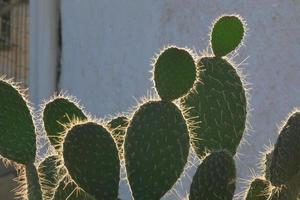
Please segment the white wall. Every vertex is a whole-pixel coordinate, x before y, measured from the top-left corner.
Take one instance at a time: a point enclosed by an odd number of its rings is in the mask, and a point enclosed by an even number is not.
[[[250,92],[251,96],[251,123],[253,131],[247,139],[249,144],[241,147],[238,151],[243,154],[237,162],[239,169],[239,178],[246,178],[249,174],[249,168],[255,167],[255,161],[259,153],[269,141],[274,142],[277,135],[277,126],[295,106],[300,106],[300,89],[299,85],[300,73],[300,0],[253,0],[249,1],[235,0],[224,1],[220,0],[176,0],[150,1],[132,0],[128,1],[116,0],[62,0],[63,45],[62,72],[60,87],[79,98],[89,111],[101,117],[106,115],[124,111],[135,104],[134,97],[138,98],[146,94],[147,90],[151,88],[150,75],[150,58],[163,46],[169,44],[175,44],[179,46],[185,46],[201,51],[208,46],[208,34],[211,21],[218,16],[224,13],[239,13],[246,19],[249,29],[246,45],[241,48],[235,60],[239,63],[249,56],[247,60],[248,65],[243,65],[244,71],[248,76],[247,80],[252,84]],[[173,195],[170,199],[177,199]]]

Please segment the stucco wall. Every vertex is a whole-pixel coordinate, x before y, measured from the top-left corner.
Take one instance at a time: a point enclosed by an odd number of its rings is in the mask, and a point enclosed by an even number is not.
[[[209,0],[178,0],[150,1],[132,0],[128,1],[96,0],[62,0],[62,29],[63,43],[62,72],[60,82],[60,87],[79,98],[86,109],[100,117],[119,112],[127,111],[129,107],[136,105],[135,98],[140,99],[152,86],[149,80],[150,61],[153,56],[163,46],[169,44],[175,44],[182,47],[186,46],[199,52],[207,48],[209,27],[212,20],[223,13],[238,13],[246,19],[249,29],[245,45],[240,48],[239,53],[234,60],[239,63],[248,58],[240,67],[247,76],[247,80],[251,83],[249,91],[251,95],[251,116],[249,120],[252,130],[247,138],[247,143],[239,148],[241,155],[237,161],[239,178],[245,178],[250,175],[249,168],[256,168],[255,164],[258,153],[264,149],[264,145],[275,141],[277,134],[277,127],[280,123],[295,106],[300,106],[300,89],[299,85],[300,73],[300,0],[246,0]],[[174,195],[171,199],[177,199]],[[186,183],[185,189],[189,187]]]

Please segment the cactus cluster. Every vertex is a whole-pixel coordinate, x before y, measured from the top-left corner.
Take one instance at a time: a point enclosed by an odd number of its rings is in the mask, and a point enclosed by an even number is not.
[[[97,120],[86,113],[76,100],[62,94],[55,96],[43,104],[39,114],[35,114],[22,90],[11,81],[0,77],[0,156],[8,163],[12,163],[20,173],[21,186],[17,193],[22,199],[33,200],[117,200],[118,196],[121,167],[124,165],[132,196],[136,200],[158,200],[166,194],[180,178],[188,162],[188,154],[193,151],[202,162],[193,177],[188,200],[233,200],[236,186],[236,168],[234,158],[246,128],[248,106],[244,81],[233,62],[229,59],[230,55],[238,49],[245,37],[246,27],[242,17],[235,15],[224,15],[215,20],[212,26],[210,36],[211,55],[198,55],[191,50],[174,46],[165,47],[155,58],[152,67],[152,78],[158,97],[151,99],[143,100],[130,115],[119,115],[108,120]],[[249,200],[271,199],[290,200],[296,199],[299,192],[300,165],[299,148],[300,113],[294,112],[283,127],[273,151],[267,157],[266,178],[254,179],[244,199]],[[40,162],[36,162],[37,136],[45,133],[49,146],[49,155]]]

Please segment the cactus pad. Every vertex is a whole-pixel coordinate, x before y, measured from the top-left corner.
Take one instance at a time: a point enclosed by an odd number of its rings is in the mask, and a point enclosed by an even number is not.
[[[187,124],[180,110],[172,102],[156,101],[150,101],[138,107],[140,108],[135,113],[127,129],[124,146],[125,158],[125,162],[129,183],[131,187],[132,193],[135,200],[149,200],[160,199],[173,185],[180,176],[187,161],[189,150],[189,138]]]
[[[279,186],[283,184],[287,184],[299,171],[300,161],[300,130],[300,112],[295,112],[291,114],[285,125],[283,127],[278,138],[273,151],[272,159],[270,167],[270,179],[271,183],[275,186]]]
[[[53,196],[55,192],[55,189],[58,185],[59,181],[63,178],[66,173],[65,169],[63,168],[63,164],[59,156],[55,155],[53,155],[45,158],[40,164],[38,168],[38,172],[40,179],[41,186],[43,194],[43,197],[45,200],[52,199]]]
[[[66,124],[70,123],[70,121],[77,119],[81,120],[85,120],[87,118],[86,117],[81,109],[75,103],[70,100],[66,98],[60,97],[58,97],[51,101],[46,104],[43,112],[43,116],[44,126],[48,137],[52,145],[57,149],[59,148],[61,135],[64,131],[64,129],[63,125]]]
[[[6,81],[0,79],[0,155],[8,159],[22,164],[26,164],[30,162],[34,162],[35,158],[36,150],[36,140],[35,129],[30,111],[28,107],[24,96],[13,85]]]
[[[221,16],[213,25],[212,31],[211,34],[211,45],[214,53],[216,57],[221,57],[226,55],[238,47],[244,37],[245,29],[242,19],[240,17],[233,15],[229,16]]]
[[[92,122],[86,122],[86,123],[73,126],[68,132],[65,138],[63,146],[63,155],[66,167],[71,177],[79,187],[96,198],[96,199],[115,200],[118,195],[120,164],[117,147],[110,133],[104,128],[102,126]]]
[[[253,180],[251,184],[247,195],[246,200],[267,200],[270,195],[270,191],[271,185],[269,181],[257,178]]]
[[[196,79],[196,68],[194,60],[192,56],[188,50],[175,47],[170,47],[166,49],[159,55],[154,64],[154,81],[156,89],[158,93],[162,100],[171,101],[176,99],[186,94],[192,87]]]
[[[192,92],[184,98],[182,100],[183,106],[189,108],[189,116],[201,124],[194,130],[195,136],[198,139],[192,141],[195,150],[200,158],[205,155],[206,150],[212,151],[215,150],[227,149],[230,153],[235,154],[237,148],[243,135],[245,128],[247,109],[246,97],[242,82],[235,69],[231,64],[222,58],[205,57],[200,60],[198,65],[200,69],[200,78],[201,82],[197,82],[195,88],[195,92]]]
[[[235,164],[233,159],[230,154],[226,151],[216,151],[207,156],[200,165],[197,170],[195,175],[194,175],[190,190],[190,200],[232,200],[234,193],[235,189],[236,173]]]

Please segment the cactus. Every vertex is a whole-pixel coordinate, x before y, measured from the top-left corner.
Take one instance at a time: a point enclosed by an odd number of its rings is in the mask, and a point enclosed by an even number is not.
[[[17,168],[23,168],[24,176],[26,184],[25,188],[21,188],[19,192],[22,198],[27,198],[31,200],[41,200],[42,198],[39,181],[36,168],[34,164],[36,153],[36,140],[35,127],[30,107],[26,97],[20,88],[13,82],[0,78],[0,110],[1,108],[0,117],[0,155],[9,162],[13,162]]]
[[[138,108],[129,124],[125,138],[124,150],[125,152],[125,162],[128,178],[134,199],[137,200],[141,199],[146,200],[160,199],[174,184],[181,174],[186,163],[189,150],[189,137],[186,122],[180,110],[172,102],[158,101],[149,101]]]
[[[249,189],[247,195],[246,200],[267,200],[269,197],[271,193],[270,191],[271,187],[271,183],[269,181],[259,178],[257,178],[252,181]]]
[[[237,72],[237,69],[229,61],[224,58],[220,58],[219,56],[224,54],[215,53],[215,57],[202,57],[199,61],[197,66],[200,71],[199,77],[200,81],[195,84],[194,90],[187,95],[180,101],[185,107],[190,108],[188,113],[190,117],[201,123],[194,131],[196,139],[192,141],[195,150],[200,158],[204,156],[207,151],[226,149],[233,155],[234,155],[243,135],[245,128],[247,109],[247,103],[245,91],[242,81]],[[211,45],[215,52],[222,52],[220,49],[224,47],[224,52],[229,53],[229,49],[238,44],[232,44],[227,47],[227,42],[223,44],[220,40],[226,40],[228,35],[236,36],[235,31],[240,32],[234,29],[237,26],[230,26],[231,22],[226,23],[228,16],[223,16],[214,24],[212,32],[212,38]],[[227,41],[240,41],[240,38],[234,38]],[[231,19],[233,15],[228,18]],[[220,34],[224,32],[227,34]]]
[[[59,96],[55,97],[48,102],[44,105],[42,106],[43,114],[42,119],[43,117],[44,126],[48,137],[53,147],[57,150],[60,148],[61,140],[63,138],[63,134],[65,130],[64,125],[65,125],[75,120],[86,120],[87,118],[83,111],[82,110],[81,106],[78,105],[75,100],[73,100],[70,98],[63,95],[57,95]]]
[[[194,175],[190,190],[190,194],[189,199],[192,200],[232,200],[234,195],[236,176],[236,172],[235,165],[234,161],[232,157],[229,152],[222,150],[224,151],[217,151],[212,153],[205,158],[198,168],[195,175]]]
[[[117,198],[119,181],[120,164],[119,160],[117,147],[111,135],[104,127],[93,122],[84,122],[75,125],[69,129],[63,143],[63,156],[66,168],[70,176],[75,183],[86,192],[98,199],[103,199],[107,200],[110,199],[114,200]]]
[[[243,82],[236,67],[225,57],[240,46],[245,34],[245,24],[240,17],[233,15],[218,17],[212,28],[210,41],[214,56],[199,58],[197,65],[194,60],[195,56],[191,50],[172,46],[163,49],[155,59],[153,65],[153,81],[160,100],[147,100],[137,107],[130,120],[125,117],[117,117],[104,126],[91,121],[78,104],[73,100],[62,95],[56,96],[42,106],[42,118],[45,130],[51,144],[56,150],[55,155],[48,156],[39,166],[37,171],[35,166],[36,140],[34,121],[26,99],[16,86],[7,81],[0,79],[0,155],[23,166],[28,192],[24,198],[31,200],[73,200],[82,199],[93,200],[97,199],[117,200],[120,175],[120,162],[124,160],[128,179],[134,199],[157,200],[166,194],[180,177],[187,162],[190,146],[190,139],[199,158],[206,156],[193,178],[189,199],[194,200],[198,199],[209,200],[231,200],[235,193],[236,171],[233,157],[244,133],[247,111],[247,101]],[[273,191],[272,198],[283,200],[287,197],[294,198],[298,191],[298,179],[296,167],[300,166],[297,159],[290,163],[293,155],[282,158],[285,153],[297,151],[296,143],[297,135],[288,133],[293,139],[283,136],[290,131],[298,131],[297,127],[289,124],[279,139],[270,160],[270,178],[278,184],[284,184],[282,192],[277,195]],[[264,180],[254,180],[246,200],[261,199],[258,195],[266,186]],[[191,127],[196,124],[200,124],[193,131]],[[295,139],[293,144],[288,141]],[[211,152],[207,157],[207,152]],[[283,171],[282,166],[286,167]]]
[[[153,72],[153,77],[156,89],[161,99],[167,101],[171,101],[176,99],[186,94],[192,87],[196,79],[196,69],[194,60],[192,55],[193,55],[191,51],[187,49],[184,49],[173,46],[167,48],[162,51],[155,60],[153,67],[154,71]]]

